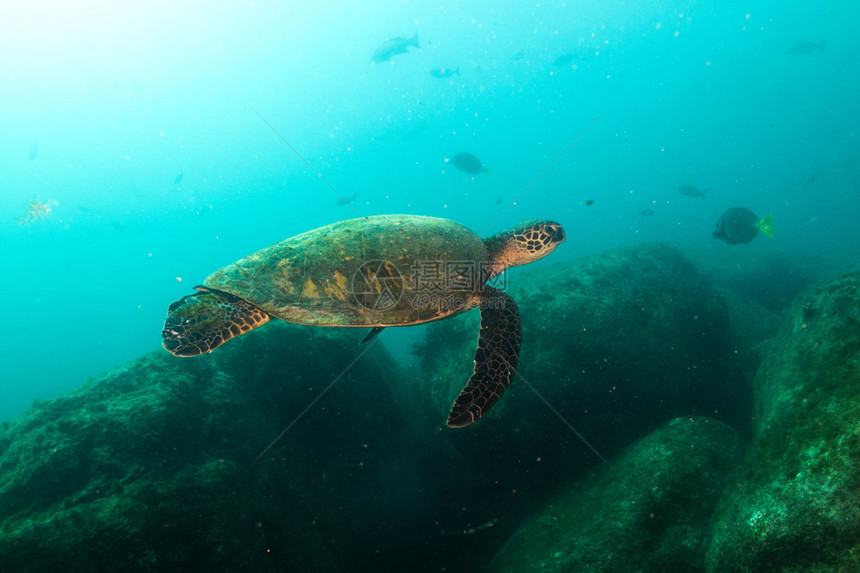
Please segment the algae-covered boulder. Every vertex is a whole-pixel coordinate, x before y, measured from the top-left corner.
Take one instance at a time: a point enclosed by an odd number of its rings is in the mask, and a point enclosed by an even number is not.
[[[544,505],[512,536],[490,564],[489,571],[498,572],[547,571],[591,571],[614,572],[647,571],[704,571],[704,542],[710,515],[731,469],[743,453],[743,443],[736,431],[720,422],[706,418],[680,418],[671,421],[631,446],[614,462]]]
[[[663,244],[651,244],[603,253],[539,271],[524,271],[510,278],[507,289],[519,305],[523,334],[518,376],[499,403],[478,423],[457,433],[440,430],[440,437],[503,492],[542,490],[598,461],[597,455],[580,440],[573,428],[606,458],[671,419],[681,415],[707,415],[742,427],[749,419],[749,389],[745,378],[732,362],[727,307],[719,295],[678,250]],[[478,317],[469,315],[465,319],[440,322],[430,329],[426,343],[417,350],[422,354],[428,396],[434,400],[428,420],[438,425],[471,372]]]
[[[797,300],[754,380],[756,423],[755,440],[720,502],[714,522],[708,556],[709,571],[857,571],[860,567],[860,388],[860,273],[853,273],[812,291]]]
[[[716,287],[718,291],[726,303],[729,312],[731,351],[735,360],[747,379],[752,380],[767,350],[771,340],[778,332],[782,324],[782,318],[770,309],[750,299],[746,299],[734,291],[724,288]]]
[[[192,359],[179,359],[158,351],[96,380],[70,395],[38,404],[0,431],[0,568],[4,571],[88,571],[92,570],[179,571],[343,570],[398,543],[404,515],[399,508],[418,486],[410,456],[422,450],[397,404],[398,368],[379,344],[370,350],[255,464],[254,459],[345,369],[360,351],[356,332],[275,324],[243,337],[215,353]]]
[[[731,247],[715,242],[715,248],[690,253],[690,257],[708,280],[717,287],[732,290],[745,300],[755,301],[773,312],[780,313],[789,308],[793,300],[807,288],[823,278],[832,278],[839,275],[839,269],[833,264],[819,258],[794,253],[790,256],[780,253],[751,250],[744,247]]]

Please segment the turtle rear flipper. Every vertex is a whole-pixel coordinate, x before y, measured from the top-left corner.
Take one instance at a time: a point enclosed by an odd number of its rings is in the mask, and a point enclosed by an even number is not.
[[[509,295],[485,284],[481,301],[481,326],[478,343],[474,359],[475,364],[474,371],[466,386],[455,400],[447,421],[448,426],[454,428],[464,427],[480,419],[495,403],[510,384],[516,370],[521,340],[521,327],[516,303]]]
[[[211,351],[228,340],[257,328],[270,320],[271,316],[254,305],[243,299],[225,292],[198,286],[199,293],[186,296],[170,305],[162,333],[163,347],[175,355],[185,357],[194,356]]]

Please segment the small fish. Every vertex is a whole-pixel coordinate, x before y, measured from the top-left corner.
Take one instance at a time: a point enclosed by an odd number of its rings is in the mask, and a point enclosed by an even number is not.
[[[58,205],[57,200],[49,200],[42,202],[36,197],[28,203],[26,212],[23,216],[16,218],[16,222],[22,225],[29,225],[46,217],[51,212],[52,208]]]
[[[419,48],[417,31],[412,38],[396,37],[387,40],[380,45],[373,54],[371,58],[371,63],[380,63],[390,61],[393,56],[406,53],[409,46],[413,46]]]
[[[445,160],[458,169],[468,174],[475,175],[479,173],[483,173],[488,177],[492,169],[493,168],[485,167],[479,159],[473,154],[465,152],[457,153],[453,158]]]
[[[521,51],[516,52],[511,58],[512,61],[518,61],[522,59],[525,55],[525,51],[519,50]]]
[[[591,199],[587,199],[584,203],[586,207],[593,205],[595,202],[595,200]]]
[[[174,185],[179,185],[183,179],[184,178],[184,174],[182,172],[175,177],[174,182],[173,180]]]
[[[343,196],[338,199],[336,203],[340,206],[346,206],[356,201],[358,193],[357,191],[356,193],[350,196]]]
[[[773,215],[767,215],[760,220],[749,208],[737,207],[726,210],[719,219],[715,230],[712,236],[729,244],[741,244],[748,243],[754,239],[760,231],[768,237],[773,238]]]
[[[495,202],[496,202],[497,205],[501,205],[504,203],[504,199],[502,197],[498,197]]]
[[[683,185],[678,188],[678,190],[681,194],[692,197],[700,197],[705,198],[705,195],[710,189],[701,190],[694,186],[690,185]]]
[[[403,135],[403,141],[412,141],[416,139],[426,130],[427,126],[426,122],[422,122],[412,128]]]
[[[655,211],[652,209],[645,209],[641,211],[640,210],[640,215],[645,216],[651,216],[655,214]]]
[[[575,54],[571,52],[562,55],[556,58],[552,65],[556,67],[564,66],[571,63],[574,60]]]
[[[38,142],[36,141],[35,140],[31,147],[28,154],[28,161],[33,161],[31,160],[35,159],[38,154]]]
[[[792,55],[803,55],[811,53],[818,50],[824,51],[826,40],[822,41],[818,43],[807,40],[799,41],[790,46],[786,51],[787,54]]]
[[[459,67],[455,69],[445,68],[441,68],[435,69],[430,71],[430,75],[436,78],[443,79],[449,78],[456,74],[460,76]]]
[[[804,189],[807,189],[814,183],[819,179],[822,174],[822,170],[818,170],[808,176],[805,180],[801,185]]]
[[[499,522],[498,518],[494,518],[484,523],[476,526],[463,528],[456,530],[447,530],[441,529],[437,531],[437,535],[443,535],[447,536],[454,535],[470,535],[495,526]]]

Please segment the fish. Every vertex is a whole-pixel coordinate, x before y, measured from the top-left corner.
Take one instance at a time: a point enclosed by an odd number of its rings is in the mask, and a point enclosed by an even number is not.
[[[57,206],[58,202],[55,200],[48,200],[42,203],[36,196],[28,203],[26,213],[20,217],[16,218],[16,222],[22,225],[29,225],[38,221],[48,216],[51,212],[53,207]]]
[[[586,207],[593,205],[595,202],[595,200],[591,199],[587,199],[584,203]]]
[[[495,526],[499,520],[498,518],[494,518],[484,523],[477,526],[448,531],[440,528],[437,532],[438,535],[450,536],[455,535],[470,535]]]
[[[678,191],[683,195],[694,197],[701,197],[704,199],[706,194],[710,189],[701,190],[694,186],[690,185],[683,185],[678,187]]]
[[[492,169],[483,165],[481,161],[473,154],[465,152],[462,152],[457,154],[452,158],[445,160],[458,169],[468,174],[475,175],[479,173],[483,173],[488,177]]]
[[[183,179],[184,178],[184,174],[183,173],[179,173],[175,178],[173,182],[175,185],[179,185]]]
[[[422,122],[412,128],[403,135],[403,141],[412,141],[416,139],[426,130],[427,126],[426,122]]]
[[[28,161],[33,161],[31,160],[35,159],[38,154],[38,142],[36,141],[35,140],[31,147],[28,154]]]
[[[818,50],[824,51],[826,40],[817,43],[807,40],[799,41],[790,46],[786,51],[787,54],[792,55],[803,55],[811,53]]]
[[[552,65],[555,67],[558,67],[566,65],[570,63],[574,60],[575,55],[571,52],[572,53],[567,53],[560,56],[556,58]]]
[[[652,209],[645,209],[641,211],[640,210],[640,215],[645,216],[651,216],[655,214],[655,211]]]
[[[371,58],[371,63],[380,63],[389,61],[396,55],[402,54],[407,52],[409,46],[413,46],[419,48],[417,31],[412,38],[396,37],[387,40],[380,45],[373,54]]]
[[[729,244],[743,244],[748,243],[754,239],[760,230],[768,238],[773,238],[773,216],[769,214],[760,219],[749,209],[741,207],[727,209],[717,222],[716,229],[713,233],[713,238],[721,240]]]
[[[356,201],[358,193],[357,192],[350,196],[343,196],[339,197],[336,203],[340,206],[346,206]]]
[[[801,185],[804,189],[807,189],[819,179],[822,174],[822,170],[818,170],[808,176],[805,180]]]
[[[460,76],[459,67],[455,69],[445,68],[441,68],[435,69],[430,71],[430,75],[436,78],[443,79],[449,78],[456,74]]]

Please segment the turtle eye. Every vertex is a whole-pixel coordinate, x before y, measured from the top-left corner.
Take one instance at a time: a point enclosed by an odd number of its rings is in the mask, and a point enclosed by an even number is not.
[[[556,223],[545,223],[541,225],[541,232],[550,240],[547,242],[558,243],[565,241],[565,236],[562,226]]]

